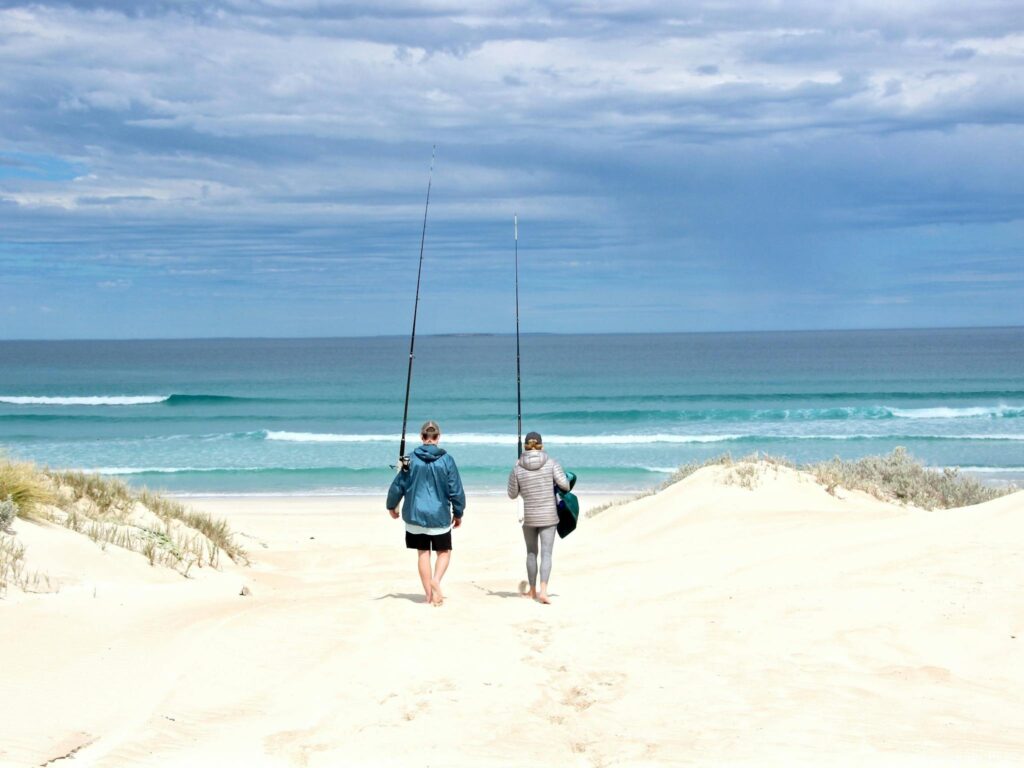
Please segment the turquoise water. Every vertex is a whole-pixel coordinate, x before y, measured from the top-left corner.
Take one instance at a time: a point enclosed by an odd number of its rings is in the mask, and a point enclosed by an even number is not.
[[[801,461],[882,453],[901,445],[932,466],[962,466],[990,480],[1024,480],[1024,328],[943,330],[563,336],[529,335],[522,338],[524,429],[542,431],[549,451],[578,473],[588,490],[633,490],[657,485],[678,464],[727,452],[740,456],[759,450]],[[409,340],[387,337],[354,339],[0,342],[0,445],[8,455],[55,466],[89,469],[179,493],[375,493],[386,488],[397,456]],[[516,452],[515,339],[510,336],[419,337],[410,412],[411,441],[423,419],[438,419],[468,487],[479,492],[500,492]]]

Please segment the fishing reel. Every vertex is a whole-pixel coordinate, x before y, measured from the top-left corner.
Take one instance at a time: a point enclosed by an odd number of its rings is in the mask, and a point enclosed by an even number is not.
[[[398,464],[396,465],[390,465],[390,468],[394,470],[398,470],[404,473],[408,473],[410,469],[411,457],[405,454],[406,441],[405,438],[405,426],[403,423],[403,434],[400,446]]]

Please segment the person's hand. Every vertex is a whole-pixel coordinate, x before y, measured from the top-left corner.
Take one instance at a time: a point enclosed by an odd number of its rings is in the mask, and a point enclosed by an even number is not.
[[[397,508],[393,509],[389,509],[388,511],[390,515],[393,519],[398,519],[399,515]]]
[[[453,520],[453,527],[457,528],[461,526],[462,522],[462,518],[460,517],[454,517]]]

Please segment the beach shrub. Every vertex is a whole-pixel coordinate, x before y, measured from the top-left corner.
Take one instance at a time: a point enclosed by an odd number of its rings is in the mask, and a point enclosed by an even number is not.
[[[0,498],[12,501],[17,507],[17,514],[24,518],[43,519],[46,515],[44,507],[55,500],[49,481],[30,462],[13,462],[0,458]]]
[[[8,496],[6,499],[0,500],[0,532],[5,532],[9,530],[11,524],[18,513],[19,507],[12,497]]]
[[[656,489],[594,507],[586,513],[586,517],[592,517],[610,508],[650,495],[681,481],[703,468],[711,466],[722,466],[736,468],[724,482],[753,490],[759,479],[761,466],[784,467],[810,473],[834,496],[838,487],[864,491],[881,500],[894,500],[926,509],[962,507],[982,503],[1016,491],[1017,487],[992,487],[962,474],[956,468],[929,469],[915,459],[902,447],[898,447],[889,454],[853,460],[834,459],[822,463],[799,465],[784,458],[762,454],[754,454],[738,459],[726,453],[701,461],[684,464]]]
[[[882,500],[895,500],[925,509],[948,508],[980,504],[1014,491],[1014,487],[1004,488],[988,486],[975,479],[963,476],[956,468],[929,469],[916,460],[902,447],[898,447],[889,454],[882,456],[871,456],[852,461],[836,459],[806,467],[830,493],[834,494],[837,487],[864,491]]]

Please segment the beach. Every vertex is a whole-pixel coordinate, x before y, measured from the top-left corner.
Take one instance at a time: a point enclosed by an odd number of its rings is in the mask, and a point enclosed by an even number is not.
[[[962,509],[923,511],[838,488],[833,496],[807,474],[763,463],[738,474],[736,466],[707,467],[667,489],[583,518],[575,534],[556,542],[550,607],[519,597],[524,548],[511,501],[470,494],[464,525],[457,530],[441,608],[424,604],[412,554],[403,548],[401,528],[376,497],[191,499],[194,507],[228,519],[252,562],[194,569],[188,577],[57,527],[15,522],[31,568],[51,571],[54,593],[34,594],[11,590],[0,603],[0,656],[5,660],[0,699],[0,765],[35,766],[66,757],[94,766],[573,765],[1012,765],[1024,762],[1024,665],[1017,664],[1024,623],[1018,595],[1024,567],[1018,544],[1024,531],[1024,492]],[[583,496],[585,510],[606,500]]]
[[[521,768],[1024,766],[1024,152],[1024,26],[1020,3],[594,3],[84,2],[11,0],[0,7],[0,472],[0,768],[348,768]]]

